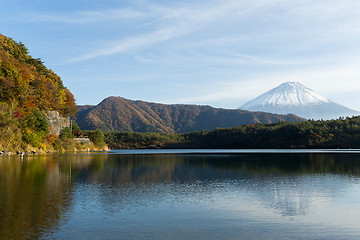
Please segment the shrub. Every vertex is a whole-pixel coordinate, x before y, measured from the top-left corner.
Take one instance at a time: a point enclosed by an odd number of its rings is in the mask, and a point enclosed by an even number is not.
[[[103,143],[104,143],[105,138],[103,133],[99,130],[94,130],[96,131],[88,131],[88,135],[91,141],[96,145]]]
[[[65,139],[72,139],[74,138],[74,134],[73,136],[71,129],[68,127],[66,127],[62,129],[59,136],[60,138],[60,139],[64,140]]]

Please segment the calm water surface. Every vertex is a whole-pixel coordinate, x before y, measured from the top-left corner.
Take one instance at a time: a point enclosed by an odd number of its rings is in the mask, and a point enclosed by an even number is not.
[[[76,154],[59,154],[39,156],[26,156],[22,159],[18,156],[0,157],[0,239],[360,239],[360,151],[319,151],[229,150],[199,150],[155,151],[112,151],[108,153]]]

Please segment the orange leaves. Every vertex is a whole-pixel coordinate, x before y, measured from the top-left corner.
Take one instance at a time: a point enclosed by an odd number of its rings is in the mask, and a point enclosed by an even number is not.
[[[66,88],[64,90],[66,97],[66,105],[63,111],[64,116],[65,115],[69,115],[75,117],[77,111],[77,107],[76,107],[74,95]]]
[[[22,43],[18,43],[0,34],[0,101],[4,101],[7,102],[15,100],[18,104],[18,110],[23,113],[28,112],[35,108],[42,110],[54,110],[58,111],[64,115],[75,115],[77,110],[74,97],[70,91],[64,87],[60,77],[58,76],[52,71],[46,68],[40,58],[32,58],[28,53],[28,51]]]
[[[27,113],[31,111],[36,108],[36,100],[34,96],[30,96],[23,102],[22,107],[24,113]]]
[[[19,111],[17,111],[13,113],[13,116],[16,118],[22,118],[25,116]]]
[[[46,138],[48,142],[54,145],[55,145],[55,142],[57,138],[57,135],[54,133],[50,134],[46,137]]]

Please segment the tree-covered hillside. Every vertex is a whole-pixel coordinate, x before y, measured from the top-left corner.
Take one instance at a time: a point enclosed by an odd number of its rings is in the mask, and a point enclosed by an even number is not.
[[[3,35],[0,35],[0,101],[3,108],[10,107],[17,111],[19,115],[24,115],[36,108],[40,110],[55,110],[64,115],[74,115],[77,111],[73,94],[64,86],[60,78],[53,71],[46,68],[40,58],[34,58],[30,56],[28,50],[23,43],[14,41],[14,40]]]
[[[360,148],[360,117],[324,121],[284,122],[269,124],[257,124],[245,125],[233,128],[221,128],[211,131],[200,131],[182,134],[138,133],[124,132],[114,132],[105,134],[107,144],[113,149],[122,148],[194,148],[239,149],[256,148],[260,149],[301,148]]]
[[[57,138],[49,133],[48,125],[44,116],[45,112],[51,110],[57,111],[63,116],[71,116],[75,115],[77,110],[73,94],[67,88],[63,86],[62,80],[51,70],[45,67],[41,59],[32,57],[23,43],[17,42],[12,39],[0,34],[0,150],[10,149],[24,149],[28,147],[43,148],[48,144],[52,145]]]
[[[242,110],[213,108],[209,106],[189,105],[176,104],[172,105],[163,104],[141,101],[135,101],[119,97],[108,97],[96,106],[81,106],[78,113],[77,122],[82,129],[100,129],[104,131],[123,131],[146,132],[181,133],[203,130],[212,130],[218,127],[224,127],[224,128],[256,123],[272,123],[282,121],[302,121],[306,120],[292,114],[284,115],[274,114],[262,112],[251,112]]]

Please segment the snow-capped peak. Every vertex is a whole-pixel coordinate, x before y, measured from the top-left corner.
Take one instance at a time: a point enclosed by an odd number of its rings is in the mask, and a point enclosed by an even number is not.
[[[263,94],[239,108],[242,109],[252,111],[258,111],[282,114],[287,114],[292,113],[308,119],[338,119],[339,117],[359,115],[360,112],[348,108],[333,102],[301,84],[296,82],[286,82],[271,90]]]
[[[271,90],[263,94],[251,101],[242,106],[241,109],[246,109],[250,108],[254,106],[267,106],[271,105],[272,107],[285,106],[295,106],[311,104],[330,103],[331,101],[303,85],[297,82],[286,82]]]

